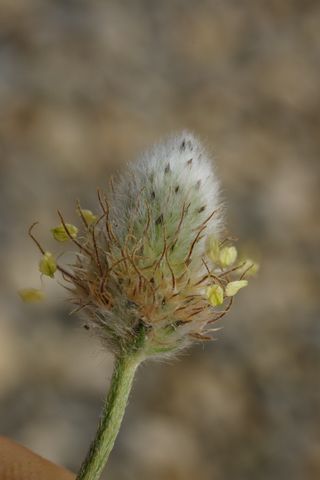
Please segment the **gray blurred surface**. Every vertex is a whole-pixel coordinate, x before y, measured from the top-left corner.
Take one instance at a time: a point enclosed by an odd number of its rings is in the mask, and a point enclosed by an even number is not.
[[[237,298],[236,305],[217,336],[218,341],[195,349],[168,365],[149,364],[140,368],[127,414],[107,471],[108,480],[243,480],[311,480],[320,478],[320,390],[319,255],[320,45],[319,41],[320,3],[316,1],[178,1],[79,1],[1,0],[0,7],[0,199],[1,296],[0,373],[1,432],[54,461],[77,471],[93,433],[112,367],[112,358],[104,352],[99,342],[82,330],[80,317],[70,315],[63,288],[46,280],[47,302],[34,308],[20,303],[16,290],[26,286],[40,286],[37,268],[38,254],[26,235],[26,229],[35,219],[41,222],[40,238],[46,242],[49,228],[57,223],[56,208],[60,208],[74,221],[73,204],[78,196],[85,207],[96,209],[95,187],[106,187],[110,173],[163,135],[186,127],[201,136],[215,155],[228,207],[228,226],[249,252],[257,252],[263,268],[257,279]]]

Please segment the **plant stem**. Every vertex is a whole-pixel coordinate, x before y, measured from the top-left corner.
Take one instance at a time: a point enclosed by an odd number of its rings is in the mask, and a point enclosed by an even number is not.
[[[85,459],[75,480],[98,480],[107,461],[110,453],[114,445],[124,414],[132,384],[135,372],[141,360],[137,355],[133,356],[125,356],[116,360],[110,388],[100,419],[96,435],[92,443]]]

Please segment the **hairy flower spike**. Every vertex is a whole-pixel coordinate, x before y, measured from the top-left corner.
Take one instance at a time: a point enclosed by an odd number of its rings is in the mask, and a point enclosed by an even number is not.
[[[52,230],[54,238],[61,242],[69,240],[74,244],[76,251],[75,263],[67,268],[60,265],[56,267],[71,286],[72,298],[78,309],[86,312],[89,325],[95,327],[118,359],[133,352],[140,352],[142,357],[170,355],[187,346],[196,340],[207,340],[214,321],[224,315],[230,309],[233,295],[248,282],[237,275],[241,265],[236,265],[237,249],[227,240],[221,239],[222,219],[219,197],[219,187],[212,163],[203,147],[192,134],[184,132],[149,150],[137,162],[129,164],[124,172],[111,186],[108,196],[98,190],[101,214],[98,218],[89,210],[77,209],[83,221],[83,228],[78,237],[78,227],[66,223],[59,211],[61,224]],[[40,269],[42,273],[53,275],[53,260],[34,237],[30,229],[30,234],[43,254]],[[224,304],[225,298],[229,302],[221,311],[218,307]]]

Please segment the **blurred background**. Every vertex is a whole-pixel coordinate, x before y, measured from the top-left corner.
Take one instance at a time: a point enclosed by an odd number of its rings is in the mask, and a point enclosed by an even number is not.
[[[110,480],[231,480],[320,479],[320,389],[319,254],[320,46],[319,39],[320,3],[312,0],[242,0],[188,0],[86,1],[0,0],[0,245],[1,249],[0,298],[0,431],[40,454],[75,471],[79,468],[94,432],[112,368],[112,357],[83,329],[81,315],[71,315],[64,290],[49,278],[44,282],[48,300],[36,306],[22,304],[16,290],[25,287],[41,287],[37,267],[39,255],[25,232],[34,219],[41,222],[37,236],[51,249],[48,229],[57,224],[56,208],[60,208],[71,222],[75,222],[74,199],[80,198],[83,208],[97,209],[96,186],[106,187],[110,174],[162,136],[187,127],[201,137],[215,157],[228,207],[228,225],[246,252],[256,255],[262,266],[259,276],[238,296],[232,313],[221,322],[216,342],[197,347],[168,364],[146,364],[139,371],[124,423],[105,475]]]

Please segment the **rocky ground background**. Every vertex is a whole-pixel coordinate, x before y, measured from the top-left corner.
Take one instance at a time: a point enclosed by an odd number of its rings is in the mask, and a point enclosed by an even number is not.
[[[37,269],[38,254],[26,235],[26,228],[35,220],[41,221],[41,239],[48,239],[48,229],[57,223],[57,206],[74,222],[73,204],[77,196],[87,208],[96,209],[95,187],[106,187],[111,171],[164,135],[187,127],[202,137],[214,154],[228,205],[228,225],[247,251],[256,253],[263,267],[257,279],[237,297],[236,305],[212,344],[198,347],[167,365],[150,364],[140,368],[126,418],[105,476],[110,480],[249,480],[318,479],[320,475],[320,455],[319,188],[320,113],[319,74],[320,45],[319,40],[320,4],[316,1],[281,0],[259,1],[186,0],[84,1],[1,0],[0,7],[0,244],[1,252],[0,431],[50,459],[77,471],[94,431],[113,361],[98,342],[81,328],[81,316],[70,316],[63,289],[50,280],[46,281],[47,301],[35,308],[21,303],[16,292],[20,287],[40,285]]]

